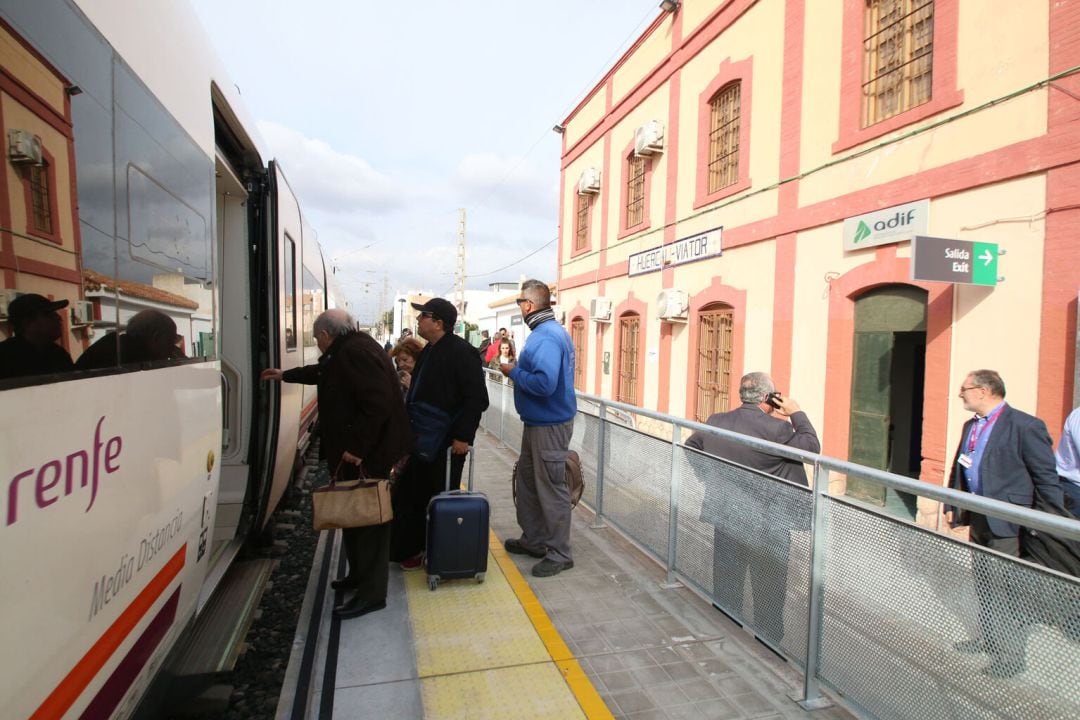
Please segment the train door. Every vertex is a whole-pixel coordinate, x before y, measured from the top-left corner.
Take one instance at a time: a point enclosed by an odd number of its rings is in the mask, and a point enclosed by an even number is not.
[[[856,300],[849,458],[853,462],[917,479],[921,468],[922,414],[926,340],[926,291],[906,285],[893,285],[869,291]],[[847,495],[881,507],[897,515],[913,518],[915,513],[915,497],[865,481],[848,478]]]
[[[267,288],[266,300],[270,309],[268,327],[269,366],[287,370],[301,366],[303,362],[299,317],[302,293],[303,249],[302,219],[298,203],[282,172],[274,161],[269,163],[268,212],[269,247],[274,249],[273,282]],[[259,507],[259,522],[263,526],[287,487],[296,457],[304,386],[291,383],[269,383],[270,402],[269,408],[275,420],[268,436],[271,464],[270,482]]]
[[[243,516],[249,485],[250,455],[253,391],[256,380],[253,373],[251,318],[251,233],[247,212],[248,191],[231,164],[219,150],[216,160],[216,228],[220,270],[219,299],[220,316],[219,329],[222,384],[222,427],[221,470],[212,558],[217,558],[221,550],[236,537],[246,521]]]

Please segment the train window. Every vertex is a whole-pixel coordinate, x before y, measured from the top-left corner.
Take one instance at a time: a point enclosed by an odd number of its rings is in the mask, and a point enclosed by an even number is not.
[[[306,266],[303,271],[303,295],[302,302],[303,344],[304,348],[317,346],[313,332],[313,323],[315,318],[325,310],[325,289],[320,281]]]
[[[85,210],[94,203],[75,194],[83,185],[76,165],[96,150],[109,159],[101,174],[111,186],[111,121],[96,100],[62,92],[74,82],[64,72],[73,68],[87,75],[87,88],[110,88],[97,83],[101,72],[108,78],[110,56],[89,38],[86,29],[39,3],[14,3],[4,9],[9,23],[0,23],[0,41],[9,55],[4,69],[13,83],[27,92],[4,93],[4,110],[0,117],[0,135],[6,142],[0,163],[2,203],[8,213],[5,236],[0,239],[0,389],[65,380],[88,342],[88,305],[84,302],[81,247],[84,255],[91,249],[96,261],[113,268],[112,203],[108,202],[107,220],[97,235],[79,222]],[[24,36],[25,28],[61,27],[70,34]],[[68,62],[53,65],[42,57],[55,53]],[[104,133],[81,134],[80,122],[90,129],[105,128]],[[53,46],[41,47],[42,39],[53,41]],[[94,105],[96,112],[88,112],[87,104]],[[96,167],[86,172],[93,177]]]
[[[213,212],[213,162],[125,65],[117,59],[113,64],[115,88],[113,124],[115,142],[117,245],[115,274],[93,279],[105,290],[115,289],[115,301],[103,296],[101,305],[117,302],[116,327],[95,327],[96,334],[129,327],[133,317],[151,315],[163,333],[171,321],[175,326],[175,341],[170,348],[158,347],[134,356],[148,360],[179,359],[190,353],[213,355],[213,344],[202,339],[213,335],[213,270],[209,219]],[[130,362],[123,355],[124,338],[113,335],[121,350],[120,362]]]
[[[20,22],[0,25],[0,42],[21,57],[10,69],[38,100],[34,104],[11,98],[0,120],[2,137],[16,130],[26,152],[16,159],[25,182],[3,187],[22,233],[0,249],[0,301],[13,301],[19,294],[39,296],[33,302],[56,310],[34,316],[37,320],[57,315],[60,336],[54,343],[70,356],[76,370],[114,367],[134,356],[124,350],[123,331],[134,316],[146,311],[161,328],[176,327],[150,356],[138,355],[138,361],[179,358],[188,353],[214,355],[213,289],[215,280],[209,219],[213,210],[213,161],[90,26],[61,3],[16,3],[11,8]],[[0,367],[2,388],[67,379],[49,363],[49,370],[13,373]],[[15,334],[14,324],[0,312],[0,342]],[[29,28],[30,37],[20,37],[16,28]],[[14,258],[12,267],[2,265],[5,255]],[[41,55],[17,49],[33,46]],[[47,107],[50,98],[64,99]],[[77,85],[78,93],[63,92]]]
[[[296,243],[286,232],[284,251],[284,271],[283,275],[284,287],[285,347],[288,352],[297,349],[296,326],[296,310],[295,297],[296,275]]]
[[[129,207],[129,243],[132,257],[165,273],[176,274],[200,282],[209,281],[209,255],[206,247],[208,235],[206,219],[137,166],[129,165],[127,183]]]

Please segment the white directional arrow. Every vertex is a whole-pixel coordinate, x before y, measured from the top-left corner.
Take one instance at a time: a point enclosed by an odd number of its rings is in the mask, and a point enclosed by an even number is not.
[[[984,262],[984,266],[988,266],[994,258],[990,250],[986,249],[983,254],[977,258]]]

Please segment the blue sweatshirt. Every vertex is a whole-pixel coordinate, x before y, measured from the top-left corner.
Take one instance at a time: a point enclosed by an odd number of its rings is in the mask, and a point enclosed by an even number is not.
[[[509,376],[514,381],[514,397],[516,410],[524,423],[531,426],[557,425],[573,420],[578,410],[573,383],[573,374],[575,362],[573,345],[568,334],[561,324],[552,319],[541,323],[532,330]]]

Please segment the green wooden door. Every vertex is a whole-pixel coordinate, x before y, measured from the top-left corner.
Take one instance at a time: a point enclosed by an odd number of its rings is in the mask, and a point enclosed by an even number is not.
[[[909,460],[912,438],[921,438],[921,401],[912,405],[912,398],[903,395],[921,391],[924,368],[927,293],[920,288],[904,285],[891,285],[873,289],[859,297],[855,304],[852,387],[848,458],[852,462],[874,468],[911,475],[913,463],[916,477],[918,463]],[[911,515],[905,499],[877,484],[849,477],[846,494],[902,515]],[[903,446],[897,454],[892,446],[898,440]],[[895,457],[903,457],[902,469]]]
[[[894,335],[890,332],[856,332],[854,344],[852,403],[851,408],[849,460],[858,464],[881,469],[887,468],[889,455],[890,401],[892,362]],[[848,477],[847,494],[877,505],[885,505],[885,487],[856,478]]]

